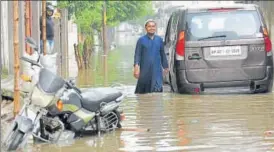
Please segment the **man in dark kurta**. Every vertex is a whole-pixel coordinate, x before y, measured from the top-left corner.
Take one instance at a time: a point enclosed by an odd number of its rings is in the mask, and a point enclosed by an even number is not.
[[[166,75],[168,72],[168,65],[166,56],[164,52],[164,48],[163,39],[155,34],[156,28],[156,22],[152,20],[148,20],[145,25],[146,30],[147,34],[143,36],[138,39],[135,51],[134,60],[134,77],[138,79],[138,80],[135,92],[136,94],[140,94],[156,92],[162,92],[163,90],[163,74],[162,76],[163,68]]]

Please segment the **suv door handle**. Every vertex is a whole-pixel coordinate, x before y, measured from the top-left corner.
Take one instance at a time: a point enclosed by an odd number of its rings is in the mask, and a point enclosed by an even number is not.
[[[202,57],[197,53],[195,53],[193,54],[187,58],[190,60],[200,60]]]

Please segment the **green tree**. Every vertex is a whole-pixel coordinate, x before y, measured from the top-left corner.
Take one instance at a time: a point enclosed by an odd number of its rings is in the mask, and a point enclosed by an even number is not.
[[[67,8],[69,11],[69,18],[74,18],[76,24],[80,26],[81,30],[83,28],[87,30],[90,28],[95,28],[95,29],[100,31],[100,30],[102,26],[102,9],[103,1],[59,1],[57,5],[61,8]],[[153,13],[152,8],[151,1],[108,1],[106,2],[107,10],[107,23],[108,27],[112,27],[117,25],[121,22],[132,20],[135,20],[145,16],[150,15],[150,17]]]
[[[79,33],[84,39],[84,41],[79,43],[81,43],[89,46],[81,47],[87,49],[85,50],[80,49],[80,54],[89,54],[88,50],[92,50],[93,42],[93,36],[96,30],[99,33],[100,37],[99,39],[102,40],[101,36],[102,26],[102,8],[104,1],[58,1],[58,8],[64,8],[68,9],[69,15],[69,19],[73,19],[77,25]],[[106,1],[107,13],[107,27],[109,28],[114,27],[125,21],[135,20],[143,17],[149,15],[153,14],[151,1]]]

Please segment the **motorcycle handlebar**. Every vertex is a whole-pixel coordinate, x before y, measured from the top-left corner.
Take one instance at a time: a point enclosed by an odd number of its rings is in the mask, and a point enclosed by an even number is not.
[[[73,89],[79,93],[80,95],[81,93],[81,92],[78,88],[71,84],[71,82],[68,82],[66,83],[69,89]]]
[[[21,57],[21,59],[32,64],[33,65],[35,65],[41,67],[41,65],[40,65],[35,61],[25,57]]]

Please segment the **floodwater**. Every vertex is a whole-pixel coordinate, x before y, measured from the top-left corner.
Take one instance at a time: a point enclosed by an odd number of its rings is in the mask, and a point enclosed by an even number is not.
[[[89,70],[83,71],[79,71],[77,81],[78,86],[85,87],[89,87],[110,86],[115,83],[124,84],[129,94],[127,98],[121,106],[123,108],[126,118],[122,124],[124,129],[97,136],[87,137],[64,143],[50,145],[46,144],[42,144],[36,145],[29,149],[30,151],[55,152],[74,152],[78,151],[107,152],[126,151],[124,152],[143,151],[154,151],[215,152],[261,152],[274,151],[274,97],[272,93],[268,94],[252,95],[248,94],[212,95],[182,95],[170,93],[167,86],[165,93],[158,93],[134,96],[134,86],[136,82],[132,75],[132,67],[133,61],[134,45],[130,46],[121,46],[109,52],[107,70],[102,69],[102,62],[100,53],[94,53],[92,59],[92,64]]]
[[[169,93],[155,94],[137,96],[131,95],[125,101],[122,106],[125,112],[126,118],[123,124],[124,129],[99,136],[87,137],[73,141],[64,145],[36,145],[34,151],[47,151],[49,150],[59,152],[92,151],[103,152],[125,151],[127,152],[134,151],[185,151],[229,152],[259,152],[274,151],[274,137],[272,132],[274,124],[273,113],[274,109],[273,102],[273,94],[255,95],[181,95]],[[134,87],[128,87],[130,92],[134,91]]]

